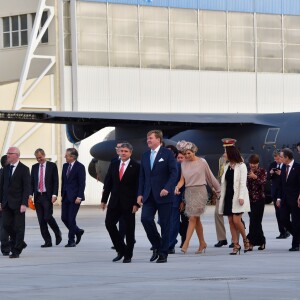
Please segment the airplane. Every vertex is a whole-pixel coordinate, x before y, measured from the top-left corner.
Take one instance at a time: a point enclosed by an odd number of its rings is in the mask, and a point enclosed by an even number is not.
[[[146,134],[150,129],[161,129],[164,134],[165,145],[176,145],[177,141],[184,139],[194,143],[199,147],[198,154],[207,160],[214,174],[218,173],[218,161],[224,150],[221,142],[221,138],[233,138],[237,140],[237,144],[246,163],[251,154],[257,153],[260,157],[260,165],[267,168],[273,160],[273,150],[287,147],[297,152],[296,144],[300,140],[298,130],[300,123],[300,112],[288,113],[253,114],[237,113],[199,113],[195,114],[181,113],[122,113],[100,112],[80,112],[70,111],[63,112],[41,111],[2,111],[0,113],[0,120],[8,121],[31,122],[66,124],[66,133],[69,141],[75,145],[101,129],[110,126],[115,127],[115,131],[108,135],[105,140],[93,146],[90,151],[93,158],[89,165],[88,169],[91,176],[103,182],[110,162],[115,155],[115,147],[118,141],[126,140],[133,145],[133,158],[140,160],[141,154],[147,149]],[[100,165],[96,174],[96,163]],[[300,155],[295,155],[297,161]]]

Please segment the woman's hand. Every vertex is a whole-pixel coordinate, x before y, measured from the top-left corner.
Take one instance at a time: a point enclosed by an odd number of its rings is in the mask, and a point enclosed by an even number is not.
[[[244,199],[239,199],[239,204],[242,206],[244,203]]]

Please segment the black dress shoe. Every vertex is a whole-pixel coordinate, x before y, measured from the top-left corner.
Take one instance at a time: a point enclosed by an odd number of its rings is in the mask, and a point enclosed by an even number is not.
[[[219,240],[221,241],[217,241],[219,242],[215,244],[214,247],[221,247],[228,244],[227,240]]]
[[[157,249],[155,249],[154,248],[153,253],[150,259],[150,262],[153,262],[154,261],[159,257]]]
[[[82,229],[80,229],[76,235],[76,245],[77,243],[78,245],[81,240],[82,235],[84,234],[84,230]]]
[[[123,263],[131,263],[131,258],[126,258],[126,256],[123,260]]]
[[[66,247],[76,247],[76,246],[75,242],[67,242],[69,243],[64,246]]]
[[[27,247],[27,243],[24,241],[23,240],[22,246],[22,250],[26,248]]]
[[[153,246],[149,249],[152,251],[154,250]]]
[[[19,254],[15,253],[13,253],[9,255],[9,258],[19,258]]]
[[[157,263],[166,263],[167,261],[167,257],[160,255],[156,262]]]
[[[299,251],[299,245],[298,247],[296,246],[297,247],[292,247],[288,250],[291,251]]]
[[[46,243],[40,246],[43,248],[52,247],[52,243],[50,242],[46,242]]]
[[[290,237],[290,233],[288,232],[287,231],[284,235],[284,238],[286,238]]]
[[[62,234],[59,230],[59,233],[56,237],[56,245],[59,245],[61,243],[62,239]]]
[[[229,246],[229,248],[234,248],[234,243],[231,243]]]
[[[120,260],[124,257],[124,255],[120,253],[118,253],[118,255],[111,261],[116,262]]]
[[[168,254],[175,254],[175,249],[173,248],[168,250]]]

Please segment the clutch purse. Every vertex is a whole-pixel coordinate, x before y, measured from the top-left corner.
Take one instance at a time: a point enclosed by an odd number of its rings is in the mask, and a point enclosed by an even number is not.
[[[31,197],[30,199],[29,197],[28,202],[28,207],[33,210],[36,210],[34,203]]]

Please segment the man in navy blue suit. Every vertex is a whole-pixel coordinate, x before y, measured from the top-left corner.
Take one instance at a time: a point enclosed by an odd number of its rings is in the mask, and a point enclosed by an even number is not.
[[[67,148],[65,155],[66,162],[63,166],[62,175],[62,185],[61,189],[62,203],[62,213],[61,218],[63,222],[69,230],[68,238],[68,242],[64,247],[75,247],[79,243],[84,232],[84,230],[79,228],[76,223],[76,218],[81,202],[85,200],[84,193],[86,181],[86,174],[84,165],[77,161],[78,155],[78,151],[74,148]],[[75,235],[76,237],[76,243],[75,240]]]
[[[279,187],[279,191],[278,195],[277,204],[280,208],[280,217],[284,226],[291,233],[293,237],[292,242],[292,246],[288,251],[299,251],[300,235],[300,165],[294,161],[293,152],[288,148],[286,148],[281,151],[280,156],[285,166],[282,168],[281,175],[281,184]]]
[[[138,196],[137,202],[139,205],[143,205],[141,220],[149,240],[152,245],[153,251],[152,257],[150,259],[151,262],[156,260],[157,263],[163,263],[167,262],[170,233],[170,221],[172,206],[174,199],[174,193],[177,177],[177,168],[176,161],[171,151],[161,146],[163,137],[161,130],[150,130],[147,135],[147,144],[150,149],[143,154],[141,161]],[[161,229],[161,236],[158,232],[154,219],[157,211],[159,217]]]

